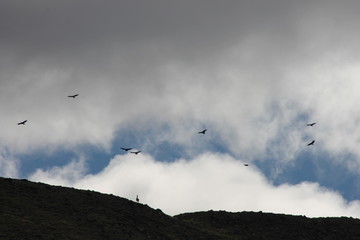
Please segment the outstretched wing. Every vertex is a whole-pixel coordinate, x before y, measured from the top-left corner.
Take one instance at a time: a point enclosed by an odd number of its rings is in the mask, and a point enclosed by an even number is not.
[[[131,150],[133,148],[121,148],[122,150],[127,151]]]
[[[311,142],[307,144],[309,146],[314,144],[315,142],[315,140],[311,141]]]
[[[26,120],[23,121],[18,123],[17,125],[26,125],[24,124],[28,121]]]

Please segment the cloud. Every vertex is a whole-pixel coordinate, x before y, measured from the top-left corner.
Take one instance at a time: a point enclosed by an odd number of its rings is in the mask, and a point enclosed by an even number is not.
[[[116,139],[128,142],[122,134],[125,130],[136,136],[137,148],[150,153],[172,149],[157,149],[165,143],[183,150],[186,160],[169,164],[143,161],[144,165],[167,167],[169,171],[175,166],[188,166],[204,152],[221,150],[237,159],[246,159],[250,163],[271,161],[275,169],[272,178],[292,165],[306,150],[316,156],[326,153],[328,165],[346,165],[352,173],[360,172],[359,131],[358,95],[359,39],[357,23],[360,4],[355,1],[313,1],[291,2],[282,0],[266,1],[228,1],[224,4],[214,0],[180,1],[105,1],[62,1],[58,3],[36,0],[30,4],[4,0],[0,4],[0,51],[0,108],[2,112],[0,143],[8,152],[3,175],[17,175],[24,160],[16,157],[22,154],[44,153],[44,155],[63,151],[77,153],[93,147],[109,154]],[[50,171],[40,170],[33,175],[46,179],[56,176],[60,183],[65,179],[81,180],[86,175],[87,159],[72,166],[68,165],[55,168]],[[307,183],[289,188],[319,192],[321,187]],[[210,129],[201,141],[195,133],[204,128]],[[306,143],[316,138],[316,148],[308,149]],[[28,119],[27,126],[17,126],[16,122]],[[308,121],[318,122],[312,129],[305,126]],[[67,95],[80,93],[77,99],[68,99]]]
[[[1,149],[0,152],[0,175],[4,177],[10,177],[15,178],[19,176],[19,159],[16,158],[12,156],[5,149]]]
[[[82,175],[78,178],[73,178],[68,175],[70,165],[63,168],[56,168],[46,171],[40,170],[30,177],[31,180],[86,189],[90,189],[132,199],[138,194],[141,202],[155,208],[159,208],[172,215],[190,211],[215,210],[240,211],[260,211],[304,215],[311,217],[320,216],[347,216],[360,217],[360,201],[347,202],[337,193],[320,186],[316,183],[305,182],[295,185],[284,184],[279,186],[272,186],[255,166],[245,167],[242,161],[229,156],[220,154],[206,153],[194,159],[188,160],[180,160],[170,163],[160,162],[147,155],[136,155],[128,154],[115,156],[104,170],[97,174]],[[78,171],[74,167],[72,171]]]
[[[3,36],[0,46],[4,53],[1,58],[1,107],[7,118],[0,120],[2,125],[10,126],[1,133],[2,143],[13,152],[26,152],[52,148],[75,148],[79,145],[88,144],[101,147],[109,151],[117,130],[126,127],[133,129],[145,129],[166,124],[172,127],[171,133],[162,133],[153,140],[162,141],[166,140],[191,146],[188,135],[183,132],[188,128],[195,132],[197,127],[210,126],[234,155],[258,158],[273,154],[282,161],[291,161],[300,149],[304,137],[298,126],[308,119],[300,119],[301,114],[311,114],[311,118],[320,122],[319,127],[328,134],[318,136],[332,141],[322,144],[330,151],[337,148],[354,152],[357,139],[345,137],[349,131],[357,131],[356,94],[357,82],[348,78],[356,75],[353,53],[357,48],[355,44],[344,45],[346,32],[358,40],[357,32],[352,25],[345,27],[345,23],[356,17],[353,11],[346,15],[347,10],[356,8],[358,3],[339,8],[335,1],[327,5],[326,11],[320,11],[320,1],[313,3],[290,3],[283,1],[245,3],[236,1],[219,4],[215,1],[178,2],[156,1],[150,4],[145,1],[109,1],[105,4],[92,1],[74,3],[69,1],[53,4],[40,0],[30,4],[17,4],[11,1],[2,1]],[[30,120],[27,128],[20,129],[13,124],[24,119]],[[334,26],[323,20],[338,14],[340,18]],[[80,92],[80,97],[74,101],[67,101],[66,95]],[[278,141],[290,142],[291,148],[274,143]],[[336,126],[343,125],[348,120],[346,132]],[[345,95],[350,90],[351,100],[343,101]],[[347,79],[345,84],[341,84],[338,78]]]
[[[86,165],[85,158],[81,156],[80,155],[79,159],[72,159],[72,161],[65,165],[61,167],[56,166],[43,170],[45,169],[38,169],[32,174],[32,178],[37,179],[46,179],[46,182],[50,180],[51,184],[58,185],[70,185],[77,181],[81,180],[85,175],[87,170],[88,170]]]

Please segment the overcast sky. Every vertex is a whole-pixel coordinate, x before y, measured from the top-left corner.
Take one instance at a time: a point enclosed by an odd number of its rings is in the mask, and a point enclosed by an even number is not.
[[[360,80],[359,15],[360,5],[359,1],[298,1],[276,0],[228,1],[204,0],[181,1],[157,0],[58,1],[34,0],[30,1],[4,0],[0,2],[0,125],[0,174],[5,177],[26,178],[30,180],[109,193],[133,200],[138,194],[141,202],[171,215],[191,211],[209,210],[246,211],[262,211],[312,216],[347,216],[360,217]],[[137,155],[123,151],[120,147],[129,147],[143,151]],[[25,125],[16,125],[23,120],[28,120]],[[317,122],[312,128],[306,125],[312,122]],[[208,128],[205,135],[197,133]],[[74,94],[80,94],[77,98],[68,98]],[[314,139],[316,144],[307,146]]]

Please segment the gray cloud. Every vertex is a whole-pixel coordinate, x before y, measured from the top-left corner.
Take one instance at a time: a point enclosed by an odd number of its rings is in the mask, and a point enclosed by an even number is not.
[[[0,6],[1,51],[0,62],[0,107],[5,117],[0,120],[1,126],[9,126],[1,130],[1,142],[11,153],[28,152],[43,149],[65,147],[70,149],[82,144],[90,144],[109,149],[117,129],[125,128],[136,129],[156,128],[160,131],[162,124],[170,124],[172,131],[158,133],[152,145],[165,140],[191,147],[193,140],[187,131],[196,132],[199,126],[211,126],[232,153],[250,159],[272,157],[287,164],[302,150],[307,137],[316,137],[319,148],[335,154],[351,153],[356,156],[360,155],[356,146],[359,141],[358,136],[357,90],[358,44],[359,36],[357,29],[359,3],[352,1],[304,1],[300,2],[282,1],[194,1],[89,1],[63,1],[56,3],[41,0],[28,3],[17,1],[1,1]],[[309,119],[320,122],[312,132],[301,128]],[[30,120],[25,128],[19,128],[15,123],[25,119]],[[74,101],[65,96],[80,92],[80,97]],[[355,157],[348,166],[359,165]]]
[[[126,57],[142,57],[144,51],[151,47],[157,51],[150,57],[161,56],[166,62],[169,58],[182,59],[189,62],[196,58],[200,62],[207,61],[223,50],[228,48],[253,35],[271,36],[272,43],[276,40],[291,46],[296,43],[295,39],[297,18],[298,14],[296,10],[303,6],[285,1],[253,1],[249,2],[229,1],[222,3],[215,1],[167,1],[159,0],[150,2],[146,1],[107,1],[103,2],[91,1],[81,2],[64,1],[57,3],[52,3],[40,0],[29,3],[20,3],[16,1],[3,1],[1,8],[1,25],[2,33],[1,46],[5,47],[18,54],[21,59],[31,60],[35,58],[47,57],[58,64],[60,60],[67,62],[73,58],[79,61],[79,56],[85,58],[89,55],[107,59],[114,49]],[[85,65],[92,62],[86,61]]]

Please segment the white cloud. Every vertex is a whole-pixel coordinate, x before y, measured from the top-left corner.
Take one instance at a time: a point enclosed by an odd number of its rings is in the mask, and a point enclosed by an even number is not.
[[[70,185],[77,181],[81,180],[85,175],[87,169],[84,157],[79,157],[79,159],[73,159],[71,162],[64,166],[60,167],[58,166],[52,167],[48,169],[38,169],[32,174],[31,178],[36,179],[46,179],[46,182],[56,185]]]
[[[253,166],[245,167],[242,162],[226,155],[208,153],[191,160],[180,160],[170,163],[159,162],[147,155],[116,155],[102,172],[92,175],[82,175],[80,167],[80,178],[73,178],[68,175],[69,167],[51,169],[47,171],[39,171],[29,178],[32,180],[61,185],[66,185],[84,189],[91,189],[105,193],[109,193],[134,200],[135,196],[139,195],[141,202],[155,208],[161,208],[165,213],[173,215],[185,212],[208,210],[247,211],[260,211],[304,215],[311,217],[320,216],[347,216],[360,217],[360,201],[346,202],[339,194],[322,187],[316,183],[304,182],[297,185],[286,185],[274,186],[268,183],[265,177]],[[77,172],[76,168],[70,171]]]
[[[0,155],[0,175],[4,177],[10,177],[15,178],[19,176],[19,159],[16,158],[10,155],[6,150],[2,149],[1,148]]]

